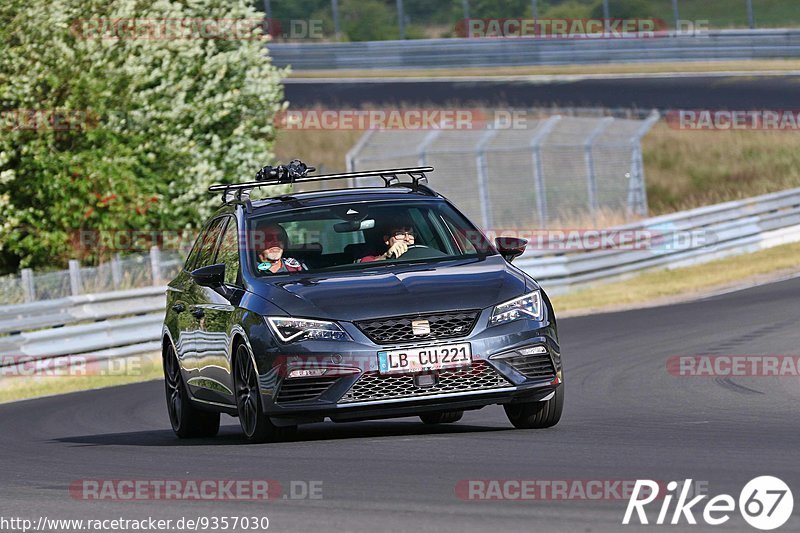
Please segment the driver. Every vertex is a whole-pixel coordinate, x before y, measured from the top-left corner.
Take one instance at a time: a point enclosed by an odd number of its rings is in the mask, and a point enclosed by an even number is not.
[[[397,223],[388,227],[383,237],[384,242],[387,247],[386,251],[379,255],[368,255],[361,258],[356,262],[370,262],[395,258],[400,258],[409,248],[415,244],[415,236],[413,227],[407,223]]]
[[[263,239],[264,250],[258,255],[260,263],[256,266],[260,272],[274,274],[307,270],[307,266],[299,260],[292,258],[283,256],[284,251],[288,245],[288,236],[284,228],[276,224],[264,227],[261,231],[261,236]]]

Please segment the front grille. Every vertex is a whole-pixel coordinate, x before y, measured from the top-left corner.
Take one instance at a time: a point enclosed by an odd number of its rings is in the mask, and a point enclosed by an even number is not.
[[[355,323],[364,334],[377,344],[386,344],[443,339],[466,336],[472,331],[479,313],[477,310],[461,311],[403,316],[361,321]],[[430,333],[423,335],[414,335],[411,322],[416,320],[428,320],[430,327]]]
[[[490,365],[483,361],[475,361],[470,368],[438,371],[434,373],[437,379],[435,384],[427,387],[419,387],[415,385],[414,375],[410,374],[392,375],[381,375],[377,373],[368,373],[361,376],[348,391],[338,403],[344,403],[421,397],[447,393],[476,391],[506,387],[512,384],[500,374]]]
[[[292,402],[315,399],[329,388],[340,376],[323,377],[317,377],[297,378],[284,380],[276,398],[276,403],[281,403]]]
[[[502,361],[513,367],[527,378],[542,378],[555,379],[555,371],[549,354],[540,354],[538,355],[528,355],[530,356],[521,355],[503,358]]]

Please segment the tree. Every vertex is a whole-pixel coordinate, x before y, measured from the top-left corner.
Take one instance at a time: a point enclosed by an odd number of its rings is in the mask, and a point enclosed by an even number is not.
[[[257,169],[272,161],[273,117],[282,107],[281,71],[272,66],[264,47],[260,23],[261,16],[246,0],[195,0],[191,3],[168,0],[62,0],[58,2],[30,2],[26,0],[4,0],[0,5],[0,136],[0,270],[11,271],[20,266],[60,266],[80,252],[74,239],[80,230],[178,230],[199,225],[220,200],[205,193],[210,183],[249,180]],[[97,250],[88,250],[88,259],[98,260]]]

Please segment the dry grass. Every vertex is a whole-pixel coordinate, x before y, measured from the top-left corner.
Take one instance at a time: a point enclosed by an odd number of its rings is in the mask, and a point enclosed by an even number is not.
[[[748,72],[791,71],[800,70],[800,60],[783,60],[753,61],[744,60],[738,61],[659,63],[631,63],[587,65],[520,66],[516,67],[470,68],[357,70],[316,70],[292,71],[290,78],[351,77],[434,77],[481,76],[558,75],[624,74],[652,74],[678,72],[693,73],[724,72]]]
[[[777,274],[786,275],[800,272],[800,242],[780,246],[749,254],[726,258],[695,266],[678,269],[646,272],[624,281],[597,285],[566,294],[553,296],[553,304],[557,313],[607,309],[623,306],[632,306],[660,300],[692,295],[701,292],[709,292],[754,281],[762,281],[760,277]]]
[[[688,131],[671,129],[662,121],[642,141],[649,206],[652,214],[657,215],[732,200],[740,199],[800,186],[800,135],[796,132],[730,131]]]

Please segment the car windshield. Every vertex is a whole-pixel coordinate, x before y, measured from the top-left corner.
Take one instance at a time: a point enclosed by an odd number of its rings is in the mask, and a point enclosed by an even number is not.
[[[489,255],[496,253],[483,234],[446,202],[441,200],[413,201],[406,200],[364,202],[298,209],[250,217],[248,221],[247,248],[254,274],[265,276],[310,271],[319,271],[341,269],[357,269],[382,265],[422,261],[428,262]]]

